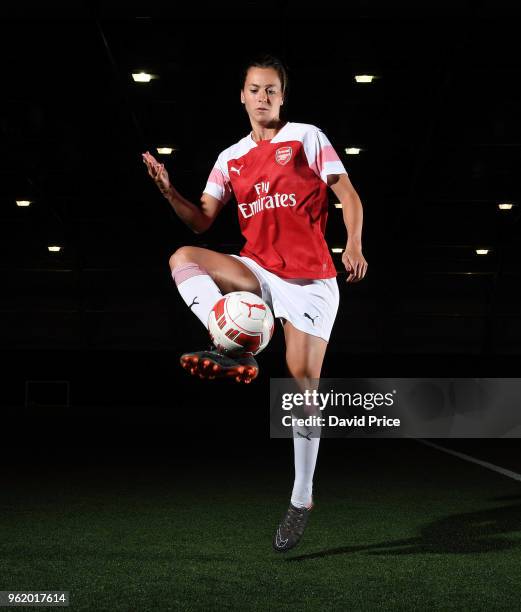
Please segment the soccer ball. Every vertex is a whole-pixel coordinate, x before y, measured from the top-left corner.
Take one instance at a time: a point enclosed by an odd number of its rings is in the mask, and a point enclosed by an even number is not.
[[[226,294],[216,302],[210,313],[208,321],[208,329],[213,342],[218,351],[231,355],[239,355],[245,352],[250,352],[255,355],[261,352],[268,344],[273,334],[274,328],[274,319],[270,308],[267,303],[253,293],[244,291],[238,291]]]

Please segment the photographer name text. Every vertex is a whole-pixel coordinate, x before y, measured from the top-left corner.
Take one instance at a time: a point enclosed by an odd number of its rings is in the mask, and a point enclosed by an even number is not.
[[[283,426],[288,427],[292,426],[305,427],[315,427],[328,425],[330,427],[400,427],[400,419],[396,418],[391,418],[384,416],[377,417],[376,415],[365,415],[348,418],[342,418],[335,415],[330,415],[327,417],[316,416],[314,415],[303,418],[292,417],[291,415],[285,415],[282,419]]]

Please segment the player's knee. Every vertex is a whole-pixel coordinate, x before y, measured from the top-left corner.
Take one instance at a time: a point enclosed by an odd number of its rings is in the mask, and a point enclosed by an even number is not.
[[[169,263],[171,270],[181,265],[188,263],[196,263],[192,247],[188,246],[183,246],[178,249],[170,256]]]

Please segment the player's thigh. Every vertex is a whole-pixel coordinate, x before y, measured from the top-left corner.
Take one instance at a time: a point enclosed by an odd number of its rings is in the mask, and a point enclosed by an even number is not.
[[[185,246],[178,249],[170,258],[170,266],[172,270],[176,267],[189,263],[196,263],[205,269],[224,294],[234,291],[249,291],[261,297],[261,289],[256,276],[248,267],[234,257],[204,248],[192,246]]]
[[[328,343],[322,338],[309,334],[298,329],[292,325],[289,321],[284,320],[284,331],[286,347],[286,365],[291,375],[296,378],[307,378],[316,379],[320,378],[321,371]]]

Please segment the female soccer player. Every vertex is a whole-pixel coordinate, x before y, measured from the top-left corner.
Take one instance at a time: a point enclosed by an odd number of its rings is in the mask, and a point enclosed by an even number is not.
[[[280,60],[268,55],[249,63],[245,68],[240,96],[253,130],[249,134],[219,154],[197,206],[185,198],[171,185],[166,169],[148,151],[142,155],[148,172],[180,218],[197,234],[207,230],[233,194],[237,200],[240,229],[247,242],[238,256],[192,246],[182,246],[169,258],[172,276],[184,301],[206,327],[211,309],[222,295],[234,291],[249,291],[263,297],[283,324],[286,347],[286,366],[301,388],[312,388],[320,377],[323,360],[338,307],[339,295],[335,269],[324,235],[328,209],[327,187],[331,188],[342,205],[348,238],[342,261],[348,273],[347,282],[356,282],[364,278],[368,267],[361,246],[363,212],[361,202],[342,163],[325,134],[315,125],[285,121],[279,116],[288,90],[287,71]],[[295,427],[293,431],[295,462],[295,479],[288,511],[276,531],[272,546],[278,551],[288,551],[300,541],[313,504],[312,484],[320,438],[320,428]],[[258,375],[258,364],[251,353],[235,360],[214,350],[185,353],[180,363],[193,374],[206,378],[233,377],[239,382],[250,382]]]

